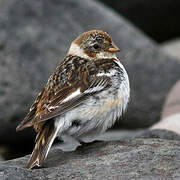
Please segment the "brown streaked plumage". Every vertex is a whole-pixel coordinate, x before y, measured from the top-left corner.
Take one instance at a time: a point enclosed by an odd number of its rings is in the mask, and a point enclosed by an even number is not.
[[[109,45],[112,41],[111,37],[105,32],[100,30],[93,30],[91,31],[90,31],[83,33],[75,39],[74,43],[78,45],[78,46],[82,46],[84,43],[84,42],[89,40],[95,37],[96,35],[97,39],[99,37],[104,37],[105,40],[104,43],[108,48],[108,43]]]
[[[90,132],[95,128],[94,125],[88,125],[94,117],[100,118],[99,121],[103,120],[104,111],[109,111],[112,107],[113,110],[120,106],[122,99],[117,100],[103,101],[98,97],[106,98],[105,93],[113,93],[113,97],[120,92],[118,91],[119,84],[114,84],[117,80],[119,83],[127,81],[127,88],[129,88],[128,77],[123,67],[120,67],[114,54],[119,50],[114,44],[108,34],[102,31],[94,30],[82,34],[73,42],[67,55],[64,60],[56,69],[49,79],[45,87],[37,97],[29,112],[23,121],[17,126],[17,131],[21,130],[28,127],[33,126],[37,134],[35,147],[27,166],[30,169],[36,166],[42,166],[42,165],[53,142],[56,136],[66,133],[78,137]],[[94,107],[98,102],[104,105],[106,101],[106,106],[100,105],[99,110],[96,114],[92,115],[96,110]],[[109,124],[102,127],[103,130],[110,126],[115,122],[115,117]],[[129,97],[129,89],[127,89],[127,100],[123,103],[123,108],[125,108]],[[76,119],[72,119],[77,115],[79,124],[76,124],[77,128],[74,126]],[[95,97],[98,101],[93,101],[94,105],[90,105]],[[99,123],[97,118],[95,122],[97,127]],[[80,113],[83,107],[83,114]],[[116,98],[120,98],[119,94]],[[88,108],[88,101],[90,106]]]

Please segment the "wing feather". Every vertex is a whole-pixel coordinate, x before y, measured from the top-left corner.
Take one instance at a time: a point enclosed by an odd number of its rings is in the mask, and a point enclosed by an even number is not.
[[[24,119],[19,125],[16,130],[21,130],[27,127],[29,127],[39,122],[45,121],[57,116],[61,115],[70,110],[82,104],[86,99],[93,94],[98,93],[104,90],[110,86],[110,77],[106,76],[107,75],[101,76],[96,76],[99,72],[104,71],[104,74],[112,67],[116,65],[112,59],[100,60],[95,63],[90,60],[90,62],[85,59],[80,59],[79,58],[77,62],[77,57],[71,56],[73,57],[68,57],[57,67],[55,72],[51,75],[46,86],[36,99],[33,105],[31,106],[30,111]],[[81,93],[77,93],[77,95],[72,98],[71,94],[79,89]],[[106,70],[98,68],[99,64],[103,64],[103,68],[107,68]],[[67,99],[71,96],[69,100],[63,102],[64,99]],[[76,60],[74,64],[73,60]],[[77,64],[79,61],[79,65]]]
[[[109,80],[111,79],[104,77],[103,77],[96,79],[96,82],[91,85],[88,89],[84,90],[84,92],[81,92],[81,94],[74,97],[68,101],[64,103],[60,103],[60,104],[58,103],[62,101],[59,99],[61,101],[56,101],[56,103],[49,104],[50,110],[46,109],[40,113],[36,118],[35,116],[34,122],[40,122],[45,121],[52,118],[63,114],[68,111],[69,111],[74,108],[80,105],[86,100],[89,99],[87,98],[93,94],[96,94],[103,90],[109,86]],[[69,95],[71,95],[70,93]]]

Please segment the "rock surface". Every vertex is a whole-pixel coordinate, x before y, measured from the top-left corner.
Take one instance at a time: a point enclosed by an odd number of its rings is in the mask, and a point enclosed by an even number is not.
[[[178,114],[180,111],[180,79],[173,87],[170,92],[169,92],[164,105],[163,108],[162,114],[162,118],[169,117],[167,116]]]
[[[155,129],[151,130],[147,129],[145,130],[127,131],[128,130],[120,131],[113,131],[115,130],[109,131],[107,132],[102,135],[101,135],[94,140],[105,141],[117,141],[122,139],[133,138],[153,138],[158,139],[175,140],[180,140],[180,136],[176,133],[172,131],[161,129]]]
[[[179,142],[180,138],[179,134],[176,133],[176,132],[164,129],[151,129],[149,130],[140,131],[139,133],[134,134],[134,136],[132,137],[139,138],[149,138],[158,139],[173,140],[178,140]]]
[[[162,44],[161,43],[161,47],[164,51],[165,52],[174,57],[178,59],[179,61],[180,59],[180,38],[176,39],[174,39],[170,41],[167,41]]]
[[[180,179],[180,142],[175,140],[155,139],[140,139],[122,139],[118,141],[110,142],[97,142],[88,144],[79,148],[74,152],[63,152],[57,149],[51,150],[46,161],[45,168],[30,170],[26,169],[25,166],[29,156],[0,163],[0,179],[9,180],[30,179],[34,180],[35,179],[75,179],[79,180],[90,179],[104,179],[102,180],[111,179],[148,179]]]
[[[157,139],[176,140],[180,140],[180,138],[179,133],[177,133],[173,131],[162,129],[163,128],[159,129],[155,128],[157,129],[147,129],[131,131],[129,130],[110,130],[88,142],[99,141],[109,142],[112,141],[118,141],[123,139],[136,138],[150,138]],[[72,138],[68,137],[64,138],[63,137],[63,142],[56,143],[54,146],[56,149],[59,149],[65,152],[73,151],[77,149],[77,147],[81,146],[81,144],[79,142]]]
[[[46,0],[41,0],[21,1],[1,0],[0,3],[0,88],[0,143],[17,144],[23,144],[21,140],[23,139],[30,144],[28,139],[33,132],[27,130],[17,134],[15,130],[16,125],[23,119],[35,97],[45,84],[50,74],[58,63],[62,60],[72,40],[79,34],[90,29],[101,29],[109,32],[112,36],[115,42],[121,48],[120,58],[125,66],[130,76],[131,88],[131,100],[129,108],[124,119],[120,121],[119,127],[139,128],[146,127],[159,120],[162,105],[168,91],[180,76],[180,62],[164,54],[159,49],[155,43],[147,38],[133,26],[120,16],[102,5],[92,0],[54,0],[50,1]]]
[[[0,157],[0,162],[5,160],[3,158],[1,155]]]
[[[162,113],[161,120],[153,125],[151,128],[152,129],[165,129],[173,131],[179,134],[180,134],[180,92],[180,79],[173,87],[171,91],[169,92],[166,100],[163,107]]]

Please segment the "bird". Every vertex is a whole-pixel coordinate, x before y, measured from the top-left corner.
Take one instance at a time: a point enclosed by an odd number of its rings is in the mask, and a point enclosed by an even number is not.
[[[16,130],[19,131],[32,126],[37,134],[35,141],[35,146],[33,151],[27,164],[28,169],[38,168],[42,167],[54,140],[57,137],[61,138],[61,136],[66,135],[70,136],[76,139],[80,142],[89,137],[95,137],[100,134],[105,132],[108,128],[112,127],[116,120],[120,118],[125,111],[130,98],[130,88],[128,75],[120,60],[116,57],[116,53],[120,51],[120,50],[115,44],[109,34],[101,30],[91,30],[81,34],[72,42],[68,52],[63,61],[61,61],[49,78],[45,86],[36,98],[29,111],[21,123],[17,126]]]

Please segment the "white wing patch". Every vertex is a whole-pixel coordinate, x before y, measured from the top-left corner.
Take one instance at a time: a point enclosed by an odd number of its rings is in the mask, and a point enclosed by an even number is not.
[[[97,87],[90,88],[83,92],[86,93],[91,93],[100,91],[105,87],[103,86],[95,86]]]
[[[68,96],[61,102],[64,103],[77,96],[80,94],[81,94],[79,87],[78,89]]]
[[[105,73],[98,73],[97,75],[98,77],[103,76],[112,77],[110,76],[116,75],[114,74],[118,71],[114,70],[109,71],[111,72]]]
[[[59,107],[60,106],[51,106],[49,107],[48,108],[49,112],[50,111],[55,109]]]

